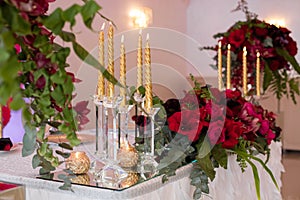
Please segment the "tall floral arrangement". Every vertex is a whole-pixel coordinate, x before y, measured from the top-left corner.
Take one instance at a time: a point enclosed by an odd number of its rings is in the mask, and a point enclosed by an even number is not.
[[[40,174],[47,175],[61,163],[60,159],[53,152],[47,141],[47,136],[45,133],[46,126],[52,127],[66,135],[71,144],[60,144],[61,148],[71,149],[75,145],[80,143],[76,135],[79,120],[79,127],[88,121],[84,116],[90,111],[86,109],[87,102],[82,102],[74,106],[72,104],[72,100],[74,89],[74,83],[77,79],[68,70],[67,58],[70,53],[70,48],[62,46],[55,42],[56,37],[60,37],[63,41],[71,43],[75,52],[82,60],[104,72],[105,70],[76,40],[75,35],[71,32],[64,31],[65,24],[68,23],[71,30],[76,22],[75,17],[80,14],[87,28],[92,29],[92,23],[97,13],[103,17],[99,12],[101,7],[93,0],[87,0],[81,5],[75,4],[65,10],[58,8],[51,13],[47,13],[50,3],[56,0],[43,0],[39,1],[23,0],[0,0],[0,49],[1,55],[0,62],[1,66],[0,71],[0,104],[4,105],[9,98],[13,98],[10,104],[11,109],[22,109],[25,123],[25,134],[23,140],[23,146],[22,155],[26,156],[36,152],[32,162],[33,168],[41,167]],[[103,75],[116,84],[115,79],[107,73]],[[57,153],[67,158],[68,153],[57,151]]]
[[[262,72],[263,80],[262,87],[263,91],[270,89],[279,100],[285,95],[292,98],[292,100],[296,103],[295,96],[300,94],[299,87],[298,77],[300,73],[300,67],[294,56],[298,53],[298,50],[296,42],[290,35],[291,31],[284,27],[278,27],[274,25],[258,19],[257,15],[249,11],[245,0],[240,0],[238,7],[233,11],[242,10],[246,15],[246,20],[236,22],[226,31],[222,33],[216,33],[213,37],[221,41],[223,52],[223,62],[226,61],[227,44],[231,44],[231,83],[234,88],[242,88],[242,78],[243,48],[246,47],[247,51],[247,71],[248,75],[247,82],[253,86],[257,85],[255,81],[256,73],[256,60],[257,52],[259,52],[261,61],[260,70]],[[217,47],[204,47],[204,49],[208,49],[217,50]],[[253,87],[249,94],[254,94],[255,87]],[[223,77],[226,77],[226,72],[223,70]],[[222,66],[226,66],[226,63],[224,62]],[[213,59],[217,60],[217,56]]]

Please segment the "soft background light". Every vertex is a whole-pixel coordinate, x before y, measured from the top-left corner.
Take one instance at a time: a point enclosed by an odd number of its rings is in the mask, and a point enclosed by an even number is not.
[[[135,28],[145,28],[149,26],[152,22],[152,9],[151,9],[147,7],[142,7],[138,8],[135,8],[131,10],[130,10],[129,14],[130,20],[130,25]]]

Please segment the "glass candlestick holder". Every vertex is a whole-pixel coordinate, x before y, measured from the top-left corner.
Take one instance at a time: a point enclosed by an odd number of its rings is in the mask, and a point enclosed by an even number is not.
[[[118,133],[119,133],[118,128],[118,120],[119,106],[123,97],[117,96],[115,97],[103,97],[104,116],[104,120],[103,129],[105,133],[108,137],[108,157],[104,162],[104,166],[101,171],[97,172],[95,175],[97,182],[104,184],[118,184],[127,177],[127,172],[119,166],[119,162],[117,158],[117,154],[120,144]]]
[[[158,112],[160,108],[152,108],[148,110],[148,116],[151,120],[150,121],[146,126],[144,136],[144,151],[142,155],[141,154],[141,159],[140,163],[138,167],[138,171],[141,175],[142,178],[147,179],[152,177],[156,175],[158,171],[157,170],[158,163],[155,159],[155,116]]]

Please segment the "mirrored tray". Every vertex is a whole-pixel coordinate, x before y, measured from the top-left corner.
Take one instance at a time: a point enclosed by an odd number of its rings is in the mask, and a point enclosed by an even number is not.
[[[128,171],[128,177],[119,183],[100,182],[96,182],[93,174],[89,172],[85,174],[76,175],[72,176],[71,180],[72,184],[87,186],[91,187],[95,187],[104,189],[108,189],[112,190],[121,191],[132,186],[142,182],[147,181],[147,180],[142,179],[140,175],[136,172],[132,171]],[[40,176],[36,178],[54,181],[59,182],[63,182],[63,180],[58,177],[61,174],[67,175],[67,173],[63,171],[59,171],[54,173],[52,177],[42,177]]]

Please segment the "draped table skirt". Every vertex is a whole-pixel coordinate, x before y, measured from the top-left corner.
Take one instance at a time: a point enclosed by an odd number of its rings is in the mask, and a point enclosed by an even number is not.
[[[3,181],[25,185],[26,191],[26,199],[31,200],[45,200],[62,199],[67,200],[71,199],[86,200],[94,199],[103,200],[113,199],[132,200],[192,200],[194,188],[190,184],[189,176],[191,169],[191,165],[184,166],[176,171],[176,176],[170,178],[168,182],[162,183],[161,177],[157,177],[129,188],[122,191],[116,191],[92,187],[77,185],[72,186],[74,192],[61,190],[57,188],[63,184],[58,182],[37,179],[38,173],[38,169],[32,169],[31,162],[32,156],[21,158],[21,144],[19,147],[10,152],[0,154],[0,181]],[[252,170],[249,165],[243,174],[235,159],[235,155],[230,155],[228,162],[228,170],[221,168],[217,169],[217,174],[215,180],[209,184],[210,194],[202,196],[202,199],[227,200],[249,200],[254,200],[256,194]],[[262,200],[277,200],[282,199],[281,195],[272,182],[270,177],[261,166],[257,163],[261,183],[260,187]],[[271,156],[267,165],[272,171],[280,187],[281,187],[281,174],[284,170],[281,160],[281,143],[271,143]],[[88,150],[87,145],[80,145],[76,150]]]

